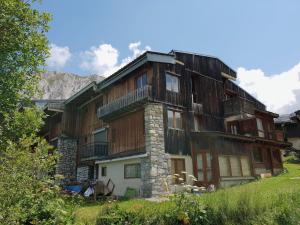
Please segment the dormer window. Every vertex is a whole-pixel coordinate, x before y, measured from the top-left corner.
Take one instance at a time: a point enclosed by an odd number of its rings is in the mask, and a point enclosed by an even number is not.
[[[141,75],[136,79],[136,89],[142,88],[143,87],[147,85],[148,84],[147,79],[147,75],[146,73]]]
[[[166,90],[174,92],[179,93],[179,78],[176,76],[172,75],[168,73],[166,73]]]

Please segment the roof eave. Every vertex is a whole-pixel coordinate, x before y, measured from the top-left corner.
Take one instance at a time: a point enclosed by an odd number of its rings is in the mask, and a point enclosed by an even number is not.
[[[165,63],[174,64],[176,63],[175,59],[173,55],[163,53],[147,51],[142,55],[130,63],[113,74],[109,77],[102,81],[98,83],[98,89],[104,89],[118,80],[124,77],[130,73],[148,62],[154,62]]]

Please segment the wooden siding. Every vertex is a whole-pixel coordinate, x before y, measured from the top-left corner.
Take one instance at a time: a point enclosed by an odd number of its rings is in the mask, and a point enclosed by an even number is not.
[[[97,98],[78,110],[77,113],[78,114],[77,119],[76,136],[78,137],[80,145],[93,142],[93,132],[96,130],[101,128],[105,126],[105,125],[102,120],[98,119],[97,116],[97,108],[101,105],[102,101],[101,97]]]
[[[109,123],[108,142],[109,140],[109,155],[133,151],[143,151],[145,147],[144,123],[144,110],[139,110],[139,111],[131,113],[115,120]]]
[[[143,67],[136,71],[135,71],[130,75],[125,78],[126,79],[121,80],[111,87],[105,91],[104,103],[106,104],[129,93],[130,92],[134,91],[136,88],[136,79],[141,75],[146,73],[147,77],[148,85],[152,85],[152,76],[153,72],[152,71],[152,67],[148,66]]]

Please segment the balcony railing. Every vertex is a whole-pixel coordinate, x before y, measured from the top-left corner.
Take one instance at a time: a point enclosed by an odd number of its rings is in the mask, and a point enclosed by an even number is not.
[[[237,115],[243,113],[245,113],[254,114],[254,111],[256,107],[256,104],[253,102],[239,97],[235,97],[225,100],[224,101],[224,115],[226,116]]]
[[[107,156],[108,156],[108,143],[106,142],[93,142],[95,143],[91,143],[79,146],[79,157],[80,161],[89,160],[94,160],[103,158]]]
[[[126,95],[119,98],[101,107],[97,110],[97,114],[99,118],[105,117],[106,116],[110,114],[126,108],[135,104],[141,102],[150,98],[151,96],[151,86],[148,85],[141,88],[135,90],[131,92]]]
[[[48,103],[47,104],[47,105],[49,109],[58,110],[63,110],[64,108],[64,103],[62,102],[50,102]]]

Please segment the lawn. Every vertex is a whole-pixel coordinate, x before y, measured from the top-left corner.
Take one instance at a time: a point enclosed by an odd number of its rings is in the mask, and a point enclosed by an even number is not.
[[[244,221],[248,217],[249,221],[258,221],[257,224],[285,224],[291,212],[286,211],[292,209],[292,213],[300,215],[300,164],[295,164],[285,163],[286,172],[278,176],[259,180],[254,182],[218,191],[214,193],[206,194],[199,197],[195,197],[200,204],[207,206],[213,211],[212,215],[216,221],[220,220],[226,224],[235,224],[240,221]],[[97,217],[101,210],[109,205],[114,205],[117,203],[101,202],[95,203],[85,203],[79,206],[74,212],[76,224],[95,224]],[[137,211],[154,212],[152,211],[162,212],[168,208],[172,203],[171,202],[155,203],[139,199],[117,202],[119,208],[129,211]],[[272,222],[275,217],[272,213],[276,213],[276,223]],[[254,224],[249,222],[243,224]]]

